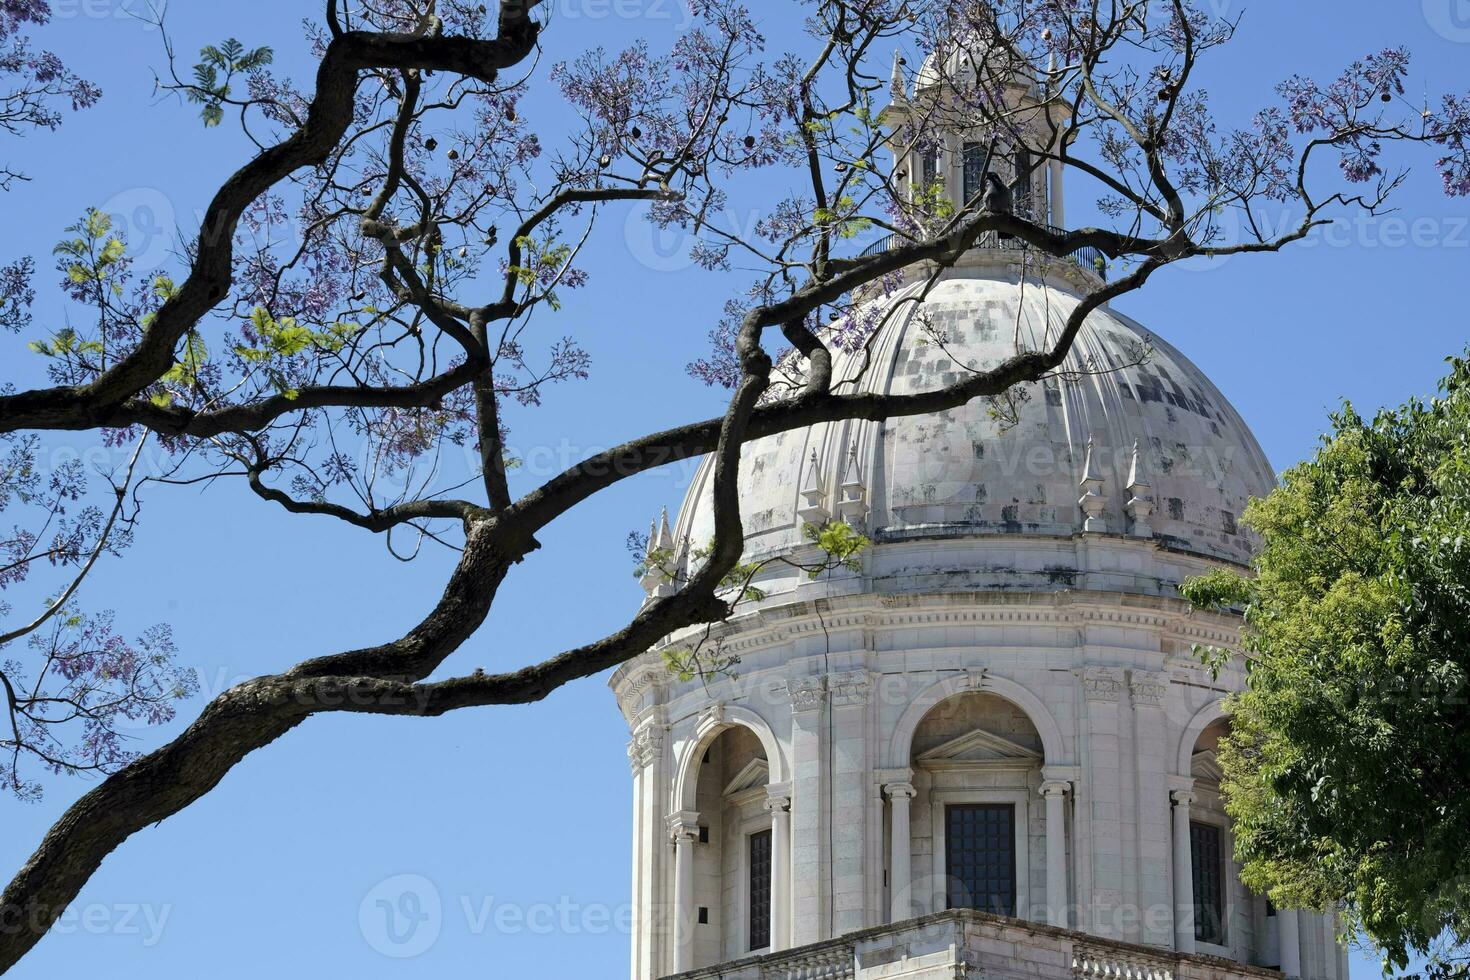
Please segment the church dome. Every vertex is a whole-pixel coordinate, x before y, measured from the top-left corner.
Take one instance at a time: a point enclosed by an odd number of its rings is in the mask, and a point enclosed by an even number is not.
[[[1212,382],[1178,350],[1128,317],[1104,307],[1090,315],[1062,369],[1044,382],[1025,386],[1003,404],[981,399],[940,414],[822,424],[753,441],[743,450],[741,480],[747,561],[795,552],[804,546],[802,524],[846,516],[872,537],[875,552],[904,541],[952,542],[950,550],[937,543],[906,562],[906,579],[923,587],[923,574],[974,564],[986,541],[996,548],[1042,547],[1049,570],[1069,563],[1055,543],[1094,536],[1145,539],[1163,551],[1245,565],[1253,546],[1238,520],[1249,499],[1267,494],[1275,484],[1272,468],[1245,422]],[[924,286],[918,281],[881,300],[897,309],[863,352],[838,356],[833,378],[852,382],[837,390],[901,395],[932,390],[999,363],[1019,347],[1041,350],[1059,331],[1079,299],[1064,281],[1024,282],[1004,268],[969,268],[950,272],[920,304],[913,301]],[[713,537],[710,461],[698,469],[674,530],[675,540],[702,547]],[[1020,587],[1014,580],[972,578],[966,588]],[[1167,582],[1143,591],[1172,591]],[[1087,513],[1079,502],[1088,490]]]

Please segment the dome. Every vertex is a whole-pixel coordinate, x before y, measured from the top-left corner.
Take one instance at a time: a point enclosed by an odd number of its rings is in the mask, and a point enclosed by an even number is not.
[[[742,453],[741,480],[747,561],[793,552],[803,547],[802,514],[811,499],[833,516],[853,515],[880,551],[887,545],[920,539],[970,542],[962,556],[928,548],[920,564],[938,567],[976,561],[975,541],[1048,546],[1051,566],[1067,563],[1054,542],[1092,537],[1083,528],[1116,538],[1144,538],[1162,550],[1244,566],[1254,547],[1238,520],[1249,499],[1267,494],[1276,484],[1270,464],[1244,421],[1212,382],[1178,350],[1125,315],[1103,307],[1087,319],[1060,373],[1042,382],[1025,386],[1001,409],[984,398],[936,415],[822,424],[751,441]],[[1079,299],[1065,283],[1036,284],[995,268],[949,272],[921,305],[912,301],[924,285],[914,282],[880,302],[900,307],[870,343],[871,363],[864,372],[861,355],[837,357],[833,378],[856,381],[842,390],[905,395],[958,382],[967,370],[990,368],[1021,347],[1040,349],[1057,334]],[[712,537],[711,463],[706,458],[696,474],[673,532],[676,540],[704,546]],[[1100,500],[1089,498],[1097,520],[1089,523],[1079,503],[1084,476],[1092,477]],[[863,506],[842,510],[844,483],[862,487]],[[1130,506],[1136,492],[1144,507]]]

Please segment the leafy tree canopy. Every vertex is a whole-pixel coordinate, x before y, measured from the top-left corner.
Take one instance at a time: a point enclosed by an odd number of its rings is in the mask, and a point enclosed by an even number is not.
[[[1278,491],[1249,507],[1244,520],[1265,539],[1252,579],[1221,571],[1188,584],[1185,595],[1198,606],[1245,608],[1249,685],[1233,702],[1233,731],[1222,752],[1225,790],[1245,882],[1285,906],[1316,907],[1340,902],[1350,921],[1384,948],[1386,965],[1405,966],[1411,954],[1430,954],[1443,964],[1470,939],[1470,577],[1470,360],[1454,358],[1438,397],[1382,411],[1369,421],[1345,405],[1313,458],[1288,471]]]

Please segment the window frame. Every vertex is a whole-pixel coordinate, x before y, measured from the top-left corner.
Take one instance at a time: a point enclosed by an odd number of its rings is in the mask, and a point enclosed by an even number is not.
[[[983,197],[986,180],[986,172],[984,168],[987,147],[985,143],[966,140],[961,144],[960,163],[961,200],[957,203],[961,208],[975,197]],[[970,180],[973,164],[976,187],[972,190]]]
[[[1014,809],[1014,828],[1015,842],[1013,853],[1016,917],[1023,920],[1036,921],[1031,904],[1030,888],[1031,868],[1029,850],[1032,792],[1025,789],[937,788],[929,791],[927,800],[930,810],[933,890],[931,909],[940,910],[947,904],[948,880],[947,857],[947,807],[952,804],[1011,804]]]
[[[945,910],[960,908],[979,908],[973,905],[957,906],[953,903],[954,896],[951,891],[955,875],[952,869],[954,840],[950,835],[956,810],[992,811],[1005,814],[1011,823],[1009,862],[1009,888],[1011,903],[1008,912],[990,908],[981,908],[977,910],[1016,917],[1019,910],[1015,834],[1016,808],[1014,804],[989,802],[985,803],[947,803],[944,808],[944,818],[946,829],[946,839],[945,843],[946,891]]]
[[[774,865],[774,825],[769,825],[748,831],[744,835],[743,883],[744,887],[742,922],[746,948],[751,953],[771,949],[775,926],[774,887],[776,869]],[[755,942],[755,917],[757,896],[755,890],[755,841],[763,835],[766,839],[765,861],[767,886],[765,896],[765,942],[759,946]]]
[[[1227,848],[1230,844],[1227,826],[1214,819],[1199,819],[1192,813],[1190,822],[1191,890],[1193,901],[1194,938],[1197,943],[1222,949],[1228,949],[1230,932],[1229,925],[1230,896],[1229,891],[1231,879]],[[1212,935],[1205,933],[1207,922],[1203,897],[1200,893],[1201,861],[1195,847],[1195,827],[1206,829],[1216,834],[1215,893],[1218,932]]]

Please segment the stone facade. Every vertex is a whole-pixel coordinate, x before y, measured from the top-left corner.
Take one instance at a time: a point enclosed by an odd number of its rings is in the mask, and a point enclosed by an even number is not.
[[[1150,947],[1100,939],[1075,931],[1034,925],[971,910],[953,910],[898,924],[856,932],[837,939],[783,952],[756,956],[678,975],[678,980],[957,980],[982,977],[1006,980],[1269,980],[1281,977],[1277,971],[1248,966],[1214,956],[1170,954]]]
[[[777,834],[772,948],[800,947],[944,910],[945,878],[939,814],[948,803],[1002,801],[1017,807],[1017,916],[1026,923],[1071,926],[1097,938],[1219,956],[1244,965],[1282,966],[1281,922],[1296,922],[1296,974],[1316,980],[1346,980],[1344,953],[1334,943],[1331,918],[1303,912],[1274,914],[1239,883],[1226,851],[1224,944],[1194,944],[1188,916],[1175,908],[1182,887],[1178,830],[1192,821],[1225,825],[1212,749],[1224,716],[1221,699],[1242,680],[1231,670],[1214,680],[1191,655],[1194,644],[1229,646],[1236,634],[1232,619],[1191,610],[1179,599],[1102,592],[875,594],[835,582],[808,586],[820,595],[774,598],[727,627],[726,647],[740,654],[739,676],[686,685],[671,679],[656,654],[624,666],[612,681],[635,733],[635,980],[645,980],[749,957],[744,839],[768,827]],[[1117,549],[1144,547],[1119,537]]]
[[[733,672],[683,683],[671,676],[657,648],[619,668],[610,682],[630,727],[634,809],[632,977],[813,978],[1092,977],[1199,980],[1284,974],[1309,980],[1347,980],[1332,916],[1274,909],[1238,882],[1213,751],[1227,725],[1223,700],[1244,682],[1235,666],[1214,677],[1193,654],[1196,646],[1232,647],[1238,618],[1194,611],[1179,596],[1180,582],[1220,566],[1245,568],[1253,545],[1237,521],[1248,500],[1275,486],[1270,465],[1238,413],[1189,359],[1130,319],[1104,306],[1088,317],[1062,370],[1001,406],[980,401],[940,415],[819,425],[750,442],[740,464],[746,560],[763,566],[755,582],[764,595],[712,630],[667,638],[669,646],[699,641],[738,661]],[[859,355],[834,358],[834,379],[854,392],[911,393],[932,389],[1026,349],[1044,349],[1096,277],[1072,263],[986,246],[928,282],[932,269],[909,269],[880,331]],[[1013,918],[954,910],[947,807],[1004,811]],[[671,593],[713,533],[708,463],[698,472],[676,522],[655,521],[649,548],[676,558],[644,576],[650,602]],[[809,577],[799,564],[816,559],[802,525],[843,519],[871,538],[859,568]],[[1219,922],[1194,922],[1196,877],[1220,896]],[[1039,187],[1055,224],[1064,224],[1058,169]],[[769,883],[752,874],[756,852],[769,856]],[[944,166],[969,136],[955,133]]]

